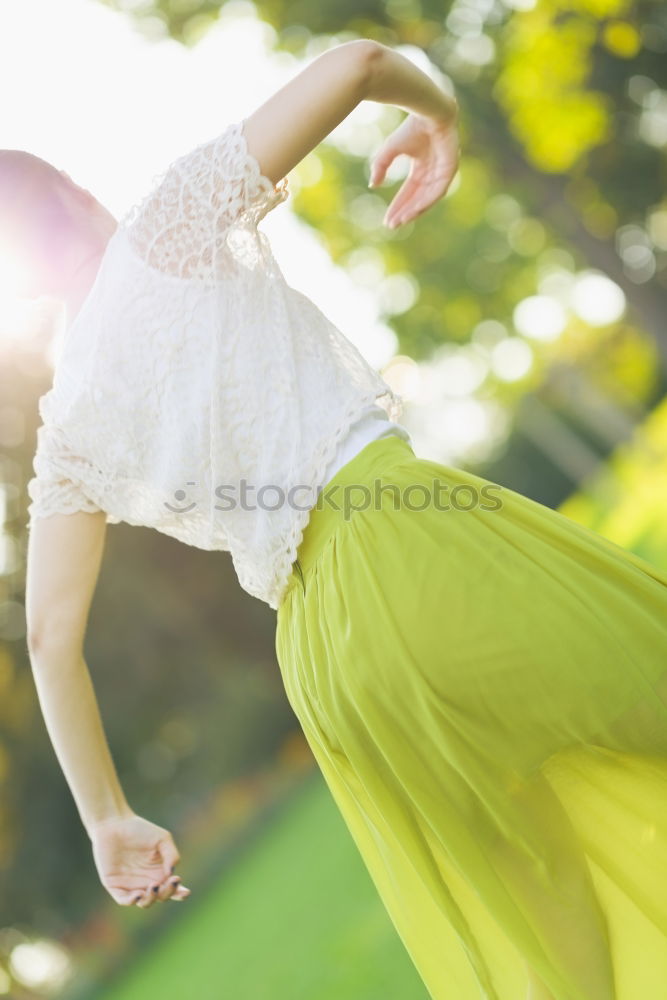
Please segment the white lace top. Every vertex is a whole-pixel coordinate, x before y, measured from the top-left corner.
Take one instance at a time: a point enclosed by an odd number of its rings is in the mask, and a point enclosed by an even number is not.
[[[148,194],[122,218],[107,247],[93,286],[62,340],[51,389],[39,399],[40,427],[29,490],[29,518],[63,512],[104,510],[107,522],[150,526],[196,547],[230,551],[241,587],[277,610],[310,512],[339,443],[370,403],[377,401],[393,420],[402,413],[402,400],[309,298],[286,283],[265,234],[256,226],[266,213],[289,196],[287,177],[274,187],[246,146],[242,119],[174,161],[154,181]]]

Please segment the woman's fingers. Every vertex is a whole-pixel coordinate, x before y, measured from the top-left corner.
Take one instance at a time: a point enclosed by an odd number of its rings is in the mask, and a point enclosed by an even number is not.
[[[395,225],[411,218],[416,214],[418,201],[422,192],[421,184],[413,177],[408,177],[391,203],[385,214],[384,223],[391,228]]]
[[[162,901],[166,900],[172,893],[177,884],[171,883],[169,880],[158,885],[157,892],[154,891],[155,898]]]
[[[377,153],[371,164],[369,180],[369,186],[374,187],[380,184],[384,180],[388,168],[395,158],[397,154],[390,144],[387,144]]]
[[[384,224],[392,229],[403,223],[411,222],[446,194],[458,169],[460,150],[456,124],[439,125],[418,116],[410,115],[388,139],[373,160],[369,186],[374,187],[385,178],[387,169],[397,156],[406,155],[411,161],[409,173],[384,215]]]
[[[146,895],[148,895],[150,899],[150,905],[158,900],[164,901],[168,898],[176,887],[178,883],[175,884],[168,881],[161,883],[153,883],[146,891]]]
[[[429,208],[440,198],[442,193],[439,185],[434,186],[433,182],[425,182],[421,179],[408,177],[385,213],[384,224],[391,228],[399,224],[412,221]]]
[[[154,894],[149,890],[143,890],[145,891],[135,893],[133,901],[138,908],[148,908],[154,903]]]
[[[164,878],[167,879],[173,873],[174,869],[180,862],[180,855],[177,849],[172,836],[169,832],[165,832],[164,836],[159,840],[159,847],[160,853],[163,863]]]
[[[135,905],[135,900],[141,896],[137,889],[131,890],[126,890],[109,887],[108,890],[109,893],[117,904],[127,906]]]
[[[170,876],[170,878],[163,882],[156,896],[161,900],[165,900],[171,897],[181,886],[180,877],[176,876]]]
[[[181,858],[170,831],[137,815],[128,816],[111,817],[94,824],[92,836],[94,858],[102,883],[115,901],[122,905],[134,905],[145,909],[158,900],[164,901],[171,898],[180,899],[186,898],[190,891],[181,887],[180,877],[173,873]]]
[[[190,894],[190,890],[181,884],[179,876],[172,876],[162,883],[153,883],[142,892],[136,890],[131,895],[131,903],[141,908],[145,909],[151,906],[157,901],[165,901],[169,899],[173,899],[179,901],[187,898]]]

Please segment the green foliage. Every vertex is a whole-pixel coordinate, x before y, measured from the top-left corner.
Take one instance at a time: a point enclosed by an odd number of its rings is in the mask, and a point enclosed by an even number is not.
[[[334,261],[346,267],[362,246],[372,250],[385,278],[378,287],[385,320],[397,333],[400,352],[417,360],[427,360],[443,343],[468,344],[484,320],[498,321],[513,335],[514,310],[521,300],[535,293],[551,270],[554,252],[567,251],[571,272],[590,267],[606,273],[624,288],[638,356],[667,359],[667,337],[646,292],[665,297],[665,245],[647,247],[655,262],[653,277],[636,276],[618,254],[617,233],[646,225],[664,186],[656,146],[635,139],[653,94],[665,83],[667,60],[660,59],[665,29],[665,8],[655,0],[541,0],[526,10],[497,7],[485,14],[465,14],[461,0],[442,5],[434,0],[397,0],[384,4],[369,0],[347,5],[327,0],[315,5],[274,0],[257,0],[257,11],[277,32],[277,47],[302,57],[350,37],[374,37],[391,46],[420,46],[438,70],[454,83],[461,108],[460,127],[463,155],[459,174],[446,197],[415,222],[390,233],[382,224],[383,211],[398,187],[396,179],[373,191],[367,189],[368,161],[384,136],[402,120],[403,110],[380,107],[377,128],[349,125],[359,152],[344,152],[327,139],[294,170],[292,209],[315,230]],[[485,398],[497,398],[511,414],[527,392],[538,391],[553,364],[568,361],[570,333],[602,346],[604,339],[572,315],[558,343],[530,342],[535,364],[525,377],[509,381],[491,369],[482,388]],[[134,9],[139,25],[148,16],[161,18],[167,33],[190,45],[190,22],[227,6],[212,2],[148,0]],[[607,391],[648,406],[664,387],[664,378],[638,377],[637,364],[617,365]],[[388,290],[395,277],[407,276],[415,289],[408,308],[395,310]],[[489,50],[484,58],[474,49],[483,39]],[[640,88],[646,96],[643,105],[632,95]]]
[[[613,458],[602,472],[583,484],[581,489],[560,507],[561,512],[607,537],[618,544],[634,551],[659,567],[667,568],[667,522],[664,517],[667,506],[667,400],[665,400],[638,429],[631,442],[619,448]]]

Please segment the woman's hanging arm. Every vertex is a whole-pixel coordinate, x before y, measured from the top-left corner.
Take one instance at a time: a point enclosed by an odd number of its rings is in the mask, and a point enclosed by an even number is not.
[[[104,514],[76,512],[37,519],[32,525],[29,536],[26,585],[26,603],[29,655],[41,709],[52,744],[77,806],[82,821],[89,833],[94,824],[113,815],[128,815],[132,812],[119,781],[105,736],[87,665],[83,657],[83,647],[88,615],[100,567],[106,532]]]
[[[103,886],[119,905],[151,906],[156,900],[184,899],[190,891],[171,879],[172,868],[181,858],[169,831],[137,815],[128,803],[108,745],[92,681],[83,651],[88,615],[100,568],[106,533],[105,513],[76,512],[36,518],[29,531],[26,582],[27,641],[30,661],[43,718],[57,758],[92,844],[94,860]]]
[[[377,184],[381,181],[391,161],[402,152],[413,158],[411,173],[390,206],[384,222],[409,221],[445,193],[458,167],[457,102],[408,59],[388,47],[371,40],[360,39],[337,46],[317,57],[244,120],[244,133],[248,149],[257,161],[264,176],[277,183],[328,135],[363,99],[393,104],[409,111],[410,115],[392,135],[375,157],[370,178]]]

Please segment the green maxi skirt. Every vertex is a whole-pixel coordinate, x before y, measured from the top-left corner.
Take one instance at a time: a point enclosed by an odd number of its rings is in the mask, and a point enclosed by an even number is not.
[[[338,472],[313,507],[276,621],[276,653],[288,699],[381,899],[433,1000],[525,1000],[528,963],[558,1000],[663,1000],[667,995],[667,573],[550,508],[468,472],[416,456],[407,441],[392,436],[369,443]]]

